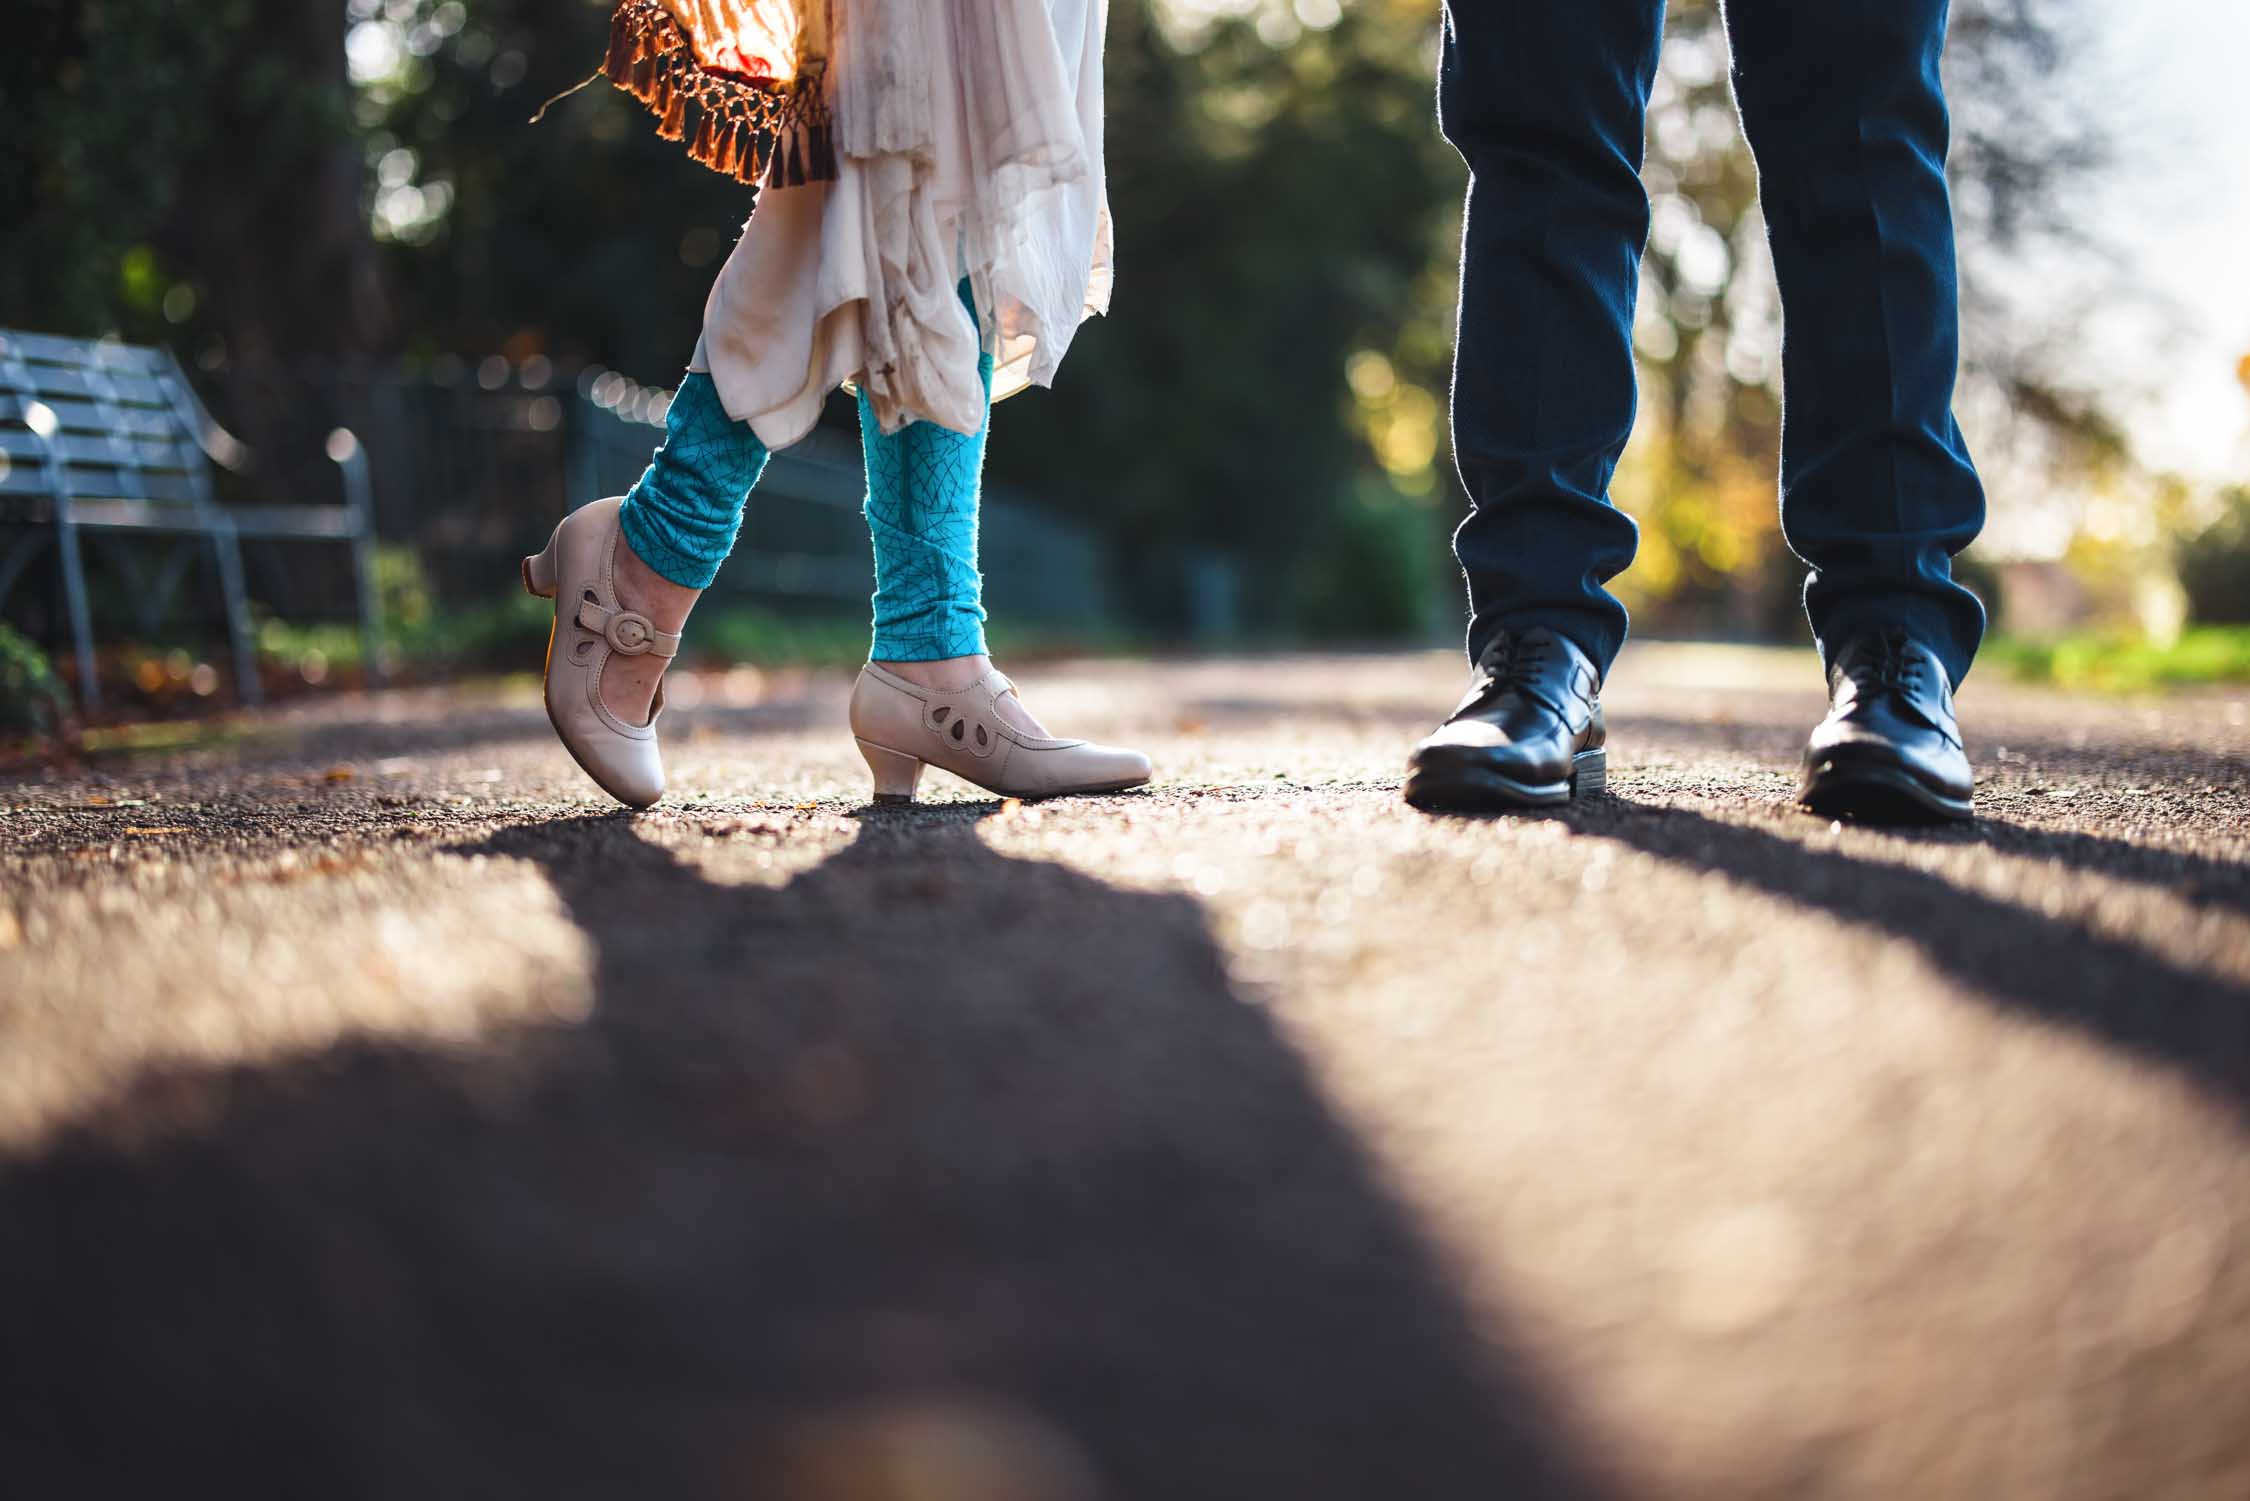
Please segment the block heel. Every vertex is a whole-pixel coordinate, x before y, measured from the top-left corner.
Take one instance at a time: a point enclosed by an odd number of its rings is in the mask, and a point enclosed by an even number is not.
[[[1573,760],[1570,782],[1572,798],[1580,798],[1606,794],[1606,749],[1596,748],[1575,754]]]
[[[878,803],[905,804],[914,802],[925,763],[916,757],[887,749],[855,737],[856,743],[871,772],[874,784],[874,800]]]
[[[554,598],[558,585],[558,568],[557,549],[561,534],[559,527],[544,551],[538,554],[525,557],[521,565],[522,578],[527,592],[536,598]]]

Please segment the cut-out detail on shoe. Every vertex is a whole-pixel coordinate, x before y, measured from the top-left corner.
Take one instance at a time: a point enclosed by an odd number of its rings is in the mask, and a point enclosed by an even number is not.
[[[933,723],[941,726],[945,724],[952,713],[950,706],[941,706],[934,709],[932,716]]]
[[[1148,761],[1137,753],[1080,741],[1033,736],[1017,730],[995,709],[999,701],[1014,694],[1013,685],[995,669],[967,689],[932,690],[896,677],[871,661],[854,687],[851,714],[853,734],[880,754],[938,767],[1000,796],[1043,797],[1073,793],[1112,792],[1140,785],[1149,779]],[[941,728],[936,717],[941,707],[951,710]]]

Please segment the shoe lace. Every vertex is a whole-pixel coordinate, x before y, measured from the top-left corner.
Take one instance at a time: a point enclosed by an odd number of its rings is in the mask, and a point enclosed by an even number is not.
[[[1843,669],[1846,677],[1865,695],[1884,690],[1905,691],[1913,689],[1925,660],[1910,650],[1912,638],[1904,629],[1893,627],[1885,630],[1876,638],[1875,647],[1854,653]]]
[[[1495,696],[1508,690],[1527,688],[1547,665],[1550,643],[1547,638],[1527,639],[1505,634],[1495,639],[1480,662],[1479,696]]]

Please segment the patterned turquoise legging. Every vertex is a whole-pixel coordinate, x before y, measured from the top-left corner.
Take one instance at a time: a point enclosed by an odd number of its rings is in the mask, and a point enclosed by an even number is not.
[[[966,435],[923,421],[883,435],[864,392],[859,405],[868,490],[864,508],[873,544],[875,579],[871,659],[926,662],[986,652],[978,552],[978,512],[994,362],[985,354],[978,362],[986,393],[986,416],[975,433]],[[747,500],[770,456],[748,427],[727,416],[708,373],[690,372],[671,403],[665,441],[624,502],[619,519],[627,542],[638,556],[666,578],[690,588],[707,588],[733,548]]]

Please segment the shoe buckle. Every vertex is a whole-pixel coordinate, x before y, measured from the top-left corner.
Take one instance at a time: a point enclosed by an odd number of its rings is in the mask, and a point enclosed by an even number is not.
[[[612,649],[623,655],[638,655],[647,653],[654,646],[656,633],[652,622],[638,612],[620,611],[610,615],[604,625],[603,633]]]

